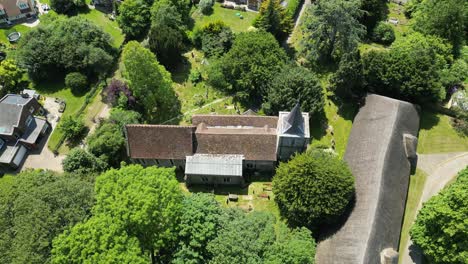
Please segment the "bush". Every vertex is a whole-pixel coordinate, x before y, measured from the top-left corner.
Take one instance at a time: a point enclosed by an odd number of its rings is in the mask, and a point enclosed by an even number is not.
[[[346,163],[331,154],[318,150],[297,155],[287,163],[281,163],[277,169],[276,174],[273,179],[273,191],[281,213],[288,221],[292,226],[305,226],[311,229],[315,229],[321,224],[327,224],[336,222],[343,213],[350,202],[354,194],[354,178]]]
[[[209,14],[212,10],[213,4],[214,6],[214,1],[212,0],[200,0],[199,4],[198,5],[199,9],[202,14]]]
[[[82,174],[97,173],[103,172],[106,168],[107,164],[92,154],[83,149],[79,148],[74,148],[66,157],[62,162],[63,168],[65,172]]]
[[[65,78],[65,85],[71,89],[73,93],[80,93],[86,90],[87,86],[87,77],[82,74],[78,72],[72,72],[68,74],[67,74]]]
[[[202,77],[200,71],[196,69],[192,69],[189,76],[189,80],[192,84],[196,84],[200,82],[202,79]]]
[[[69,140],[73,139],[75,141],[79,139],[83,136],[83,134],[85,127],[84,123],[82,119],[75,118],[71,116],[67,116],[61,120],[58,126],[58,128],[63,134],[65,138],[65,139]]]
[[[393,43],[395,39],[395,35],[393,27],[391,25],[384,22],[379,22],[379,23],[374,29],[372,35],[372,40],[375,42],[380,43],[386,45]]]
[[[228,51],[231,47],[234,40],[234,35],[232,31],[224,22],[220,21],[214,21],[216,22],[211,22],[204,26],[202,29],[195,33],[194,44],[202,49],[206,56],[211,57],[217,56],[217,57],[221,56]]]

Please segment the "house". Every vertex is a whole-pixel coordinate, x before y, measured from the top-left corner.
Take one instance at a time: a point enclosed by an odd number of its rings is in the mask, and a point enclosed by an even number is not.
[[[365,104],[359,111],[354,120],[344,158],[355,177],[356,191],[355,204],[346,221],[342,227],[320,243],[317,248],[316,264],[339,264],[343,263],[366,264],[392,264],[398,262],[398,252],[400,235],[408,189],[410,173],[414,168],[417,157],[416,155],[417,139],[420,119],[417,106],[406,102],[372,94],[367,96]]]
[[[37,13],[37,11],[34,0],[0,0],[0,25],[9,25],[13,23],[23,21],[28,18],[35,16]]]
[[[192,115],[192,125],[188,126],[153,125],[127,125],[125,129],[127,148],[127,154],[133,162],[144,165],[175,166],[184,171],[187,184],[215,184],[236,185],[243,184],[245,180],[245,173],[252,173],[258,171],[273,171],[278,161],[289,159],[294,153],[304,151],[310,142],[309,121],[309,113],[302,113],[298,104],[289,112],[280,112],[278,117],[268,116],[242,115]]]
[[[0,165],[4,167],[17,168],[23,160],[26,154],[28,149],[35,149],[41,139],[48,131],[50,125],[46,119],[34,115],[44,112],[42,107],[34,97],[30,97],[26,94],[21,95],[9,94],[0,99]]]

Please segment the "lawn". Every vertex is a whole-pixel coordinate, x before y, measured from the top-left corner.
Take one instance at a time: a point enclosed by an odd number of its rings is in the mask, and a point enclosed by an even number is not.
[[[398,24],[394,26],[396,39],[398,39],[405,36],[405,35],[409,30],[409,21],[404,14],[404,6],[402,6],[392,2],[391,2],[387,4],[388,8],[388,12],[389,10],[388,19],[398,19],[399,23]]]
[[[97,25],[101,27],[104,31],[111,35],[113,39],[113,43],[115,47],[120,47],[124,40],[124,36],[116,21],[115,20],[113,21],[108,18],[106,14],[94,9],[91,9],[88,11],[80,14],[79,16],[81,16],[87,19],[92,21]]]
[[[200,14],[197,10],[193,13],[192,17],[195,21],[195,27],[202,27],[206,24],[217,21],[222,21],[228,25],[235,32],[242,32],[247,30],[252,27],[253,21],[258,14],[254,12],[246,12],[235,10],[230,9],[222,8],[220,3],[215,3],[212,14],[207,16]],[[244,17],[241,19],[235,14],[239,13]]]
[[[460,136],[453,128],[450,123],[450,117],[441,114],[437,114],[429,111],[422,111],[420,125],[418,144],[418,153],[423,154],[435,153],[468,151],[468,137]]]
[[[401,231],[399,250],[402,253],[407,245],[409,238],[409,231],[417,214],[417,208],[423,192],[424,186],[427,176],[424,172],[420,170],[416,170],[415,174],[410,176],[410,180],[406,205],[404,217],[403,224]],[[400,261],[401,263],[401,258],[404,254],[400,254]]]
[[[0,29],[0,51],[5,51],[7,54],[7,58],[10,57],[14,57],[14,54],[16,50],[17,44],[12,44],[8,41],[7,36],[11,33],[16,31],[21,33],[22,36],[27,32],[31,30],[32,29],[23,25],[15,25],[15,26],[8,28],[4,28]]]

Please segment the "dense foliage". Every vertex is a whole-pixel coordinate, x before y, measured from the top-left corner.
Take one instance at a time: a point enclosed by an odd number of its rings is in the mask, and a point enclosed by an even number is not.
[[[466,41],[468,34],[468,2],[465,0],[446,0],[442,1],[438,0],[426,0],[417,5],[417,11],[413,14],[414,20],[414,28],[422,33],[435,35],[447,39],[452,44],[455,54],[458,54],[460,49]]]
[[[151,11],[152,15],[152,19],[151,28],[148,37],[149,41],[148,41],[150,50],[154,52],[161,63],[162,64],[167,67],[173,67],[179,60],[184,43],[185,38],[185,33],[183,30],[183,22],[182,17],[177,8],[170,0],[160,0],[154,4]]]
[[[107,163],[103,161],[87,151],[83,149],[79,148],[73,148],[70,152],[65,158],[62,162],[64,172],[75,173],[81,175],[103,172],[107,167]]]
[[[274,78],[271,82],[267,95],[265,99],[264,109],[267,114],[273,115],[277,115],[279,111],[290,111],[298,101],[301,103],[301,108],[303,111],[315,114],[322,112],[324,107],[324,102],[322,88],[318,79],[314,73],[302,67],[294,65],[288,65],[278,74]]]
[[[364,12],[361,18],[359,19],[361,23],[365,26],[366,26],[367,30],[369,33],[373,31],[374,27],[378,24],[379,21],[384,20],[387,12],[387,1],[385,0],[361,0],[361,8]]]
[[[377,24],[377,25],[374,29],[371,37],[374,42],[380,43],[386,45],[388,45],[392,43],[395,39],[395,35],[393,27],[389,24],[384,22],[381,22]]]
[[[319,150],[308,153],[298,154],[287,163],[281,163],[277,169],[276,174],[273,179],[273,191],[275,195],[275,199],[283,216],[285,216],[289,223],[295,226],[305,226],[312,229],[316,228],[321,224],[329,224],[337,221],[344,212],[354,194],[354,178],[345,162],[330,154]]]
[[[127,39],[133,39],[138,38],[144,35],[147,31],[149,27],[150,23],[150,8],[145,1],[141,0],[127,0],[122,2],[119,6],[119,14],[117,18],[117,21],[122,31],[126,36]]]
[[[364,72],[365,84],[368,90],[374,92],[392,97],[419,103],[432,102],[437,102],[445,98],[445,90],[441,83],[440,76],[441,72],[451,60],[451,47],[443,43],[440,39],[415,33],[408,36],[393,43],[390,50],[377,51],[373,50],[364,54],[362,59]]]
[[[198,6],[199,9],[202,14],[208,14],[213,11],[214,0],[200,0]]]
[[[86,6],[85,0],[50,0],[50,5],[51,9],[60,14],[67,14],[77,10],[77,8],[81,8]]]
[[[92,206],[94,202],[92,184],[73,177],[62,175],[56,175],[50,172],[36,170],[38,171],[26,171],[14,176],[4,176],[0,181],[0,262],[16,264],[22,263],[41,264],[50,262],[50,252],[52,248],[52,239],[66,229],[85,219],[90,215]]]
[[[126,110],[119,108],[113,108],[110,113],[109,120],[111,122],[115,124],[123,131],[126,124],[139,124],[141,119],[141,114],[137,112],[130,110]]]
[[[210,84],[218,88],[223,88],[230,92],[236,93],[241,97],[246,99],[257,100],[267,93],[269,81],[281,71],[287,58],[285,53],[276,40],[271,34],[263,31],[253,32],[241,33],[237,36],[231,49],[222,57],[218,63],[212,63],[208,76]]]
[[[88,81],[86,76],[78,72],[72,72],[68,74],[67,74],[65,78],[65,85],[71,89],[73,93],[77,94],[81,93],[87,89]]]
[[[137,42],[131,40],[124,48],[122,56],[123,74],[127,81],[130,89],[137,100],[137,103],[143,107],[144,119],[154,121],[164,121],[176,111],[177,103],[177,99],[172,87],[172,82],[170,74],[164,67],[160,65],[155,56],[151,51],[143,47]]]
[[[260,7],[259,14],[254,22],[254,25],[256,28],[264,30],[274,35],[278,40],[282,40],[288,36],[292,32],[293,26],[293,21],[290,15],[286,10],[281,4],[279,0],[266,0],[262,2]]]
[[[42,24],[25,33],[19,43],[17,55],[19,64],[26,68],[32,78],[40,80],[54,78],[68,72],[81,72],[87,75],[98,74],[104,74],[110,69],[114,59],[115,50],[111,45],[111,37],[100,28],[93,23],[81,17],[80,16],[68,18],[59,18],[49,23]]]
[[[18,92],[18,87],[22,80],[23,74],[23,70],[18,66],[14,60],[8,59],[0,62],[0,97],[7,93],[14,93]]]
[[[324,62],[335,61],[339,61],[342,55],[348,53],[356,48],[361,38],[365,33],[365,27],[359,23],[358,19],[362,16],[363,11],[359,9],[359,0],[331,0],[327,1],[319,1],[307,10],[305,15],[302,29],[304,36],[301,41],[301,51],[308,61],[313,62],[319,61]]]
[[[83,135],[85,128],[85,127],[84,123],[82,119],[73,117],[71,116],[67,116],[62,119],[57,128],[62,132],[66,140],[74,141],[81,138]]]
[[[110,83],[105,90],[106,98],[107,102],[117,107],[125,109],[130,109],[136,106],[136,100],[131,91],[126,83],[120,80],[116,79],[112,79]]]
[[[363,86],[363,69],[359,50],[357,49],[343,56],[342,60],[340,61],[339,66],[336,72],[331,76],[330,81],[330,88],[334,93],[336,95],[342,98],[350,99],[351,98],[359,98],[365,95],[365,90]]]
[[[231,47],[234,39],[234,35],[232,31],[224,22],[220,21],[216,21],[207,24],[200,29],[194,30],[193,41],[196,47],[201,48],[204,53],[207,57],[219,57],[226,53]]]
[[[104,161],[106,161],[109,165],[114,166],[118,166],[123,158],[124,154],[125,140],[121,127],[117,124],[105,122],[96,129],[96,131],[87,138],[87,146],[90,153]]]
[[[415,222],[410,231],[412,241],[422,249],[425,255],[432,263],[443,263],[464,264],[468,259],[468,181],[468,167],[458,174],[456,182],[447,187],[427,201],[419,212]]]

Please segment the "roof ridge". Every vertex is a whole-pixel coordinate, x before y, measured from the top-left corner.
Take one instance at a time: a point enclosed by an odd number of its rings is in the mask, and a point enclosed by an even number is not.
[[[278,116],[269,116],[251,115],[235,115],[217,114],[195,114],[191,116],[193,117],[197,116],[201,116],[206,117],[204,116],[213,117],[211,116],[220,117],[235,117],[252,118],[278,118]]]
[[[126,127],[150,127],[173,128],[196,128],[196,126],[192,125],[185,125],[187,126],[179,125],[168,125],[150,124],[127,124]]]

